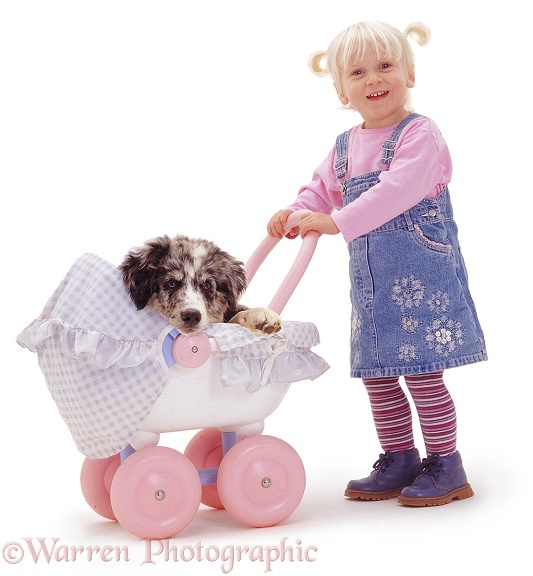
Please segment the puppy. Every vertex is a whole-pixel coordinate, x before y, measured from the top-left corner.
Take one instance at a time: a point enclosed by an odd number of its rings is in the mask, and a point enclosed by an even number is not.
[[[138,310],[147,307],[157,312],[181,333],[190,334],[203,330],[209,323],[231,322],[240,324],[251,331],[272,334],[281,330],[281,319],[277,314],[266,308],[248,308],[237,303],[247,287],[245,270],[243,264],[208,240],[194,239],[181,235],[171,238],[166,235],[148,241],[141,247],[132,249],[119,267],[126,288]]]

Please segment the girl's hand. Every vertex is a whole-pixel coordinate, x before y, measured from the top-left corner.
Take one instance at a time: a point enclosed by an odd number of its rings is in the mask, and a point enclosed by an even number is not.
[[[267,230],[269,235],[281,239],[285,234],[285,226],[288,218],[292,212],[291,210],[285,209],[277,212],[270,220],[267,225]],[[289,231],[287,237],[292,239],[298,236],[298,227]]]
[[[312,212],[301,219],[299,227],[299,232],[302,238],[310,231],[315,231],[321,234],[335,235],[339,233],[339,230],[330,215],[316,212]]]

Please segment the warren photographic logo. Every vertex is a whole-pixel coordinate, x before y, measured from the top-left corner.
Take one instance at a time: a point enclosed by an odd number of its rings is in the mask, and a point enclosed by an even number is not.
[[[291,540],[285,537],[273,545],[227,545],[223,546],[205,545],[201,542],[191,545],[177,544],[173,539],[140,541],[135,547],[126,545],[74,545],[63,542],[61,538],[32,537],[9,541],[2,546],[1,559],[8,564],[27,563],[31,564],[98,563],[132,563],[141,565],[171,563],[203,563],[218,564],[222,573],[229,574],[237,564],[248,562],[262,564],[265,573],[274,571],[275,565],[280,562],[293,563],[311,563],[317,560],[318,547],[311,545],[305,545],[301,539]]]

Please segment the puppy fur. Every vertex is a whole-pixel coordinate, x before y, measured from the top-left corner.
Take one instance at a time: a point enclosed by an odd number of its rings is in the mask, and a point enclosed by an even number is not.
[[[192,239],[181,234],[173,238],[166,235],[147,241],[143,246],[130,250],[119,267],[126,288],[138,310],[147,307],[157,312],[181,333],[188,334],[203,330],[209,323],[226,322],[238,323],[253,331],[271,334],[281,330],[281,321],[278,315],[265,308],[249,309],[238,303],[247,286],[245,270],[242,263],[210,241],[202,239]]]

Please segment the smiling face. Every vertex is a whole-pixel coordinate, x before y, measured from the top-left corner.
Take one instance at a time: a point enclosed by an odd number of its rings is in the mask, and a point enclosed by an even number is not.
[[[406,70],[404,63],[393,58],[381,58],[376,55],[373,50],[366,50],[361,57],[356,60],[346,69],[341,73],[341,86],[337,88],[341,102],[360,113],[364,120],[364,128],[379,128],[389,126],[399,122],[409,114],[405,107],[409,89],[414,86],[414,72]]]

